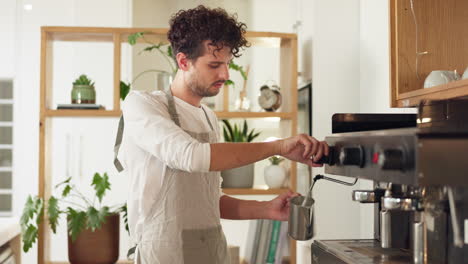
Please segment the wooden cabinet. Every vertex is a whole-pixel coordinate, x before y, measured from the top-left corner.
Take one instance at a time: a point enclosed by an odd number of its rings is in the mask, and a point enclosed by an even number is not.
[[[127,43],[127,39],[130,34],[146,31],[145,38],[155,42],[167,42],[166,35],[168,29],[136,28],[107,28],[85,27],[42,27],[41,44],[40,117],[39,168],[39,197],[50,198],[52,180],[49,172],[51,159],[50,147],[51,119],[56,118],[76,118],[80,117],[103,118],[116,118],[121,115],[120,106],[120,90],[122,51],[122,46]],[[105,105],[107,110],[57,110],[52,100],[54,91],[58,88],[52,86],[54,74],[58,74],[53,66],[54,42],[84,43],[110,43],[113,48],[113,61],[112,65],[113,77],[108,83],[114,84],[107,88],[113,91],[112,105]],[[254,46],[277,48],[280,54],[280,73],[279,84],[282,89],[283,101],[282,107],[276,112],[230,112],[227,103],[228,93],[224,92],[224,101],[223,110],[216,113],[219,118],[268,118],[275,117],[280,120],[280,130],[278,134],[283,137],[296,135],[297,131],[297,35],[267,32],[247,32],[246,35],[250,43]],[[44,220],[39,232],[38,263],[51,263],[49,258],[50,252],[50,231]],[[278,189],[271,189],[255,187],[251,189],[224,189],[225,194],[238,195],[265,195],[278,194],[285,192],[288,188]],[[295,162],[289,162],[289,185],[290,189],[296,190],[296,177],[297,171]],[[291,263],[295,263],[296,243],[291,240]]]
[[[390,0],[390,20],[391,72],[391,107],[415,107],[422,100],[429,100],[446,99],[468,95],[468,79],[461,80],[430,88],[423,88],[425,79],[432,70],[456,70],[461,75],[468,66],[468,0]]]

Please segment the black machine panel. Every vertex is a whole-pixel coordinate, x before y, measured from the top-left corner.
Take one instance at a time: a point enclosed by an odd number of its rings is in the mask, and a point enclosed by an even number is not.
[[[418,139],[415,133],[415,129],[397,129],[395,130],[389,130],[343,134],[335,135],[327,138],[327,143],[333,148],[330,159],[325,167],[325,172],[331,174],[370,179],[383,182],[391,182],[403,184],[414,185],[418,184],[417,177],[413,177],[416,173],[415,160],[415,148]]]

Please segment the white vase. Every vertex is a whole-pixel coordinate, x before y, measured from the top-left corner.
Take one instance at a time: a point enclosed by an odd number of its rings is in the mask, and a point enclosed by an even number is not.
[[[281,188],[283,185],[286,179],[286,169],[278,165],[270,165],[264,168],[264,175],[265,183],[271,188]]]

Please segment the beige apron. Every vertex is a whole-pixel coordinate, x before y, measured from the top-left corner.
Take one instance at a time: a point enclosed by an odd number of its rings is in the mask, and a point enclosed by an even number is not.
[[[137,240],[137,245],[135,257],[137,264],[230,264],[230,259],[228,254],[226,240],[220,224],[220,211],[219,207],[220,189],[220,172],[192,173],[170,168],[166,166],[162,186],[153,205],[148,218],[143,220],[143,230],[141,234],[136,234]],[[217,136],[209,119],[204,109],[211,131],[203,133],[196,133],[185,130],[192,137],[202,143],[217,143]],[[168,109],[172,120],[180,127],[179,121],[173,97],[170,91],[166,91],[166,96],[168,100]]]

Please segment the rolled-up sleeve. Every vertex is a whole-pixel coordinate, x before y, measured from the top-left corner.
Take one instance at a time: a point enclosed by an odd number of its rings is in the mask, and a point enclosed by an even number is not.
[[[124,124],[125,122],[124,136],[127,137],[139,147],[153,155],[171,168],[191,172],[208,172],[210,165],[210,143],[201,143],[197,140],[193,138],[171,120],[165,102],[158,101],[147,98],[137,92],[131,92],[126,98],[123,108]]]

